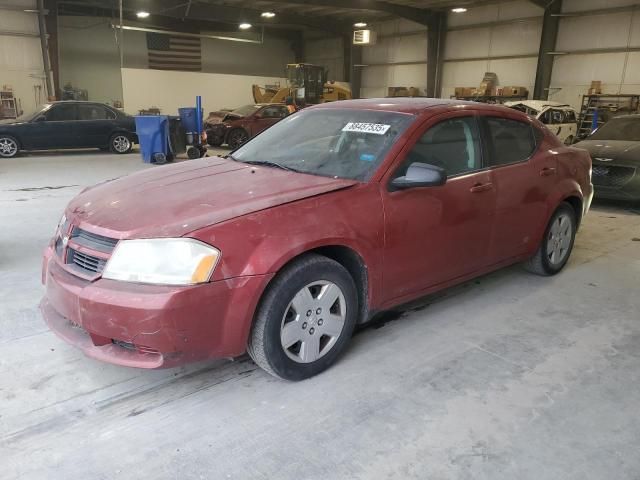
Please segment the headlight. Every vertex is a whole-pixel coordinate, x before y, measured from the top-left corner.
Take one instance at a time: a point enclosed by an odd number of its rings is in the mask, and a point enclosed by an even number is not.
[[[62,232],[61,230],[66,223],[67,219],[66,218],[66,214],[63,214],[58,223],[55,230],[54,236],[58,234],[59,233],[65,233],[67,232]]]
[[[220,257],[220,251],[215,248],[194,239],[181,238],[171,239],[149,239],[123,240],[118,243],[102,274],[102,278],[132,282],[173,285],[191,285],[209,281],[211,275]]]

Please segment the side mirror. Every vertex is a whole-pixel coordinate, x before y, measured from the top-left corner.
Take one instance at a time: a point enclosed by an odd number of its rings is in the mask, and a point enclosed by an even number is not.
[[[394,190],[408,189],[418,187],[425,187],[440,186],[446,184],[447,176],[444,169],[425,163],[413,162],[408,168],[405,176],[395,178],[391,183]]]
[[[257,120],[257,119],[261,119],[264,118],[263,114],[259,113],[257,113],[253,115],[253,118]]]

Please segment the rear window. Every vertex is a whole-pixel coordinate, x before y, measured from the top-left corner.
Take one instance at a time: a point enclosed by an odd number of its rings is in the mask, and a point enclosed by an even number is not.
[[[488,130],[493,146],[493,151],[490,157],[490,165],[494,166],[511,164],[527,160],[535,150],[536,143],[533,129],[530,124],[519,121],[504,118],[490,117],[486,119]]]

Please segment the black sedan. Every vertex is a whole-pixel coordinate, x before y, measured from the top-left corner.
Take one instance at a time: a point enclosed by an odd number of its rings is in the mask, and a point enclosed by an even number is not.
[[[120,154],[129,153],[137,140],[134,118],[107,105],[99,103],[74,101],[50,102],[41,106],[35,111],[12,120],[0,120],[0,157],[9,158],[14,157],[22,150],[71,149],[84,148],[98,148]]]
[[[599,198],[622,200],[640,201],[640,115],[627,115],[613,118],[585,139],[573,146],[589,151],[592,158],[592,180],[595,190],[595,196]]]

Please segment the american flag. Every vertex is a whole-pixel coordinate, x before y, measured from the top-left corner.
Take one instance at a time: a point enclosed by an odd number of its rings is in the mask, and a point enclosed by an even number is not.
[[[168,70],[201,71],[201,43],[200,38],[181,36],[177,35],[154,33],[147,33],[148,64],[150,69]]]

